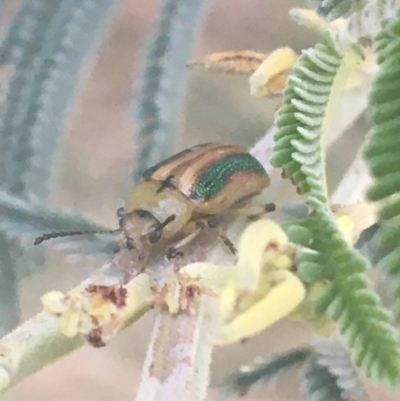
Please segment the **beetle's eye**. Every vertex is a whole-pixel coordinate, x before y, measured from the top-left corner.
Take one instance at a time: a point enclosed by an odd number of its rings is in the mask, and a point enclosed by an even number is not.
[[[155,244],[155,243],[159,242],[162,237],[162,230],[160,229],[154,228],[148,235],[148,239],[151,244]]]
[[[136,249],[135,242],[133,238],[131,237],[127,237],[126,240],[126,245],[129,250],[131,250]]]

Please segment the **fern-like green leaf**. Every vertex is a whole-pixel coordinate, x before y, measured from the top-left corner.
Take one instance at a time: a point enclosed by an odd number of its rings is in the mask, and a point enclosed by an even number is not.
[[[366,0],[353,0],[351,3],[351,12],[349,16],[335,33],[335,40],[341,49],[346,49],[355,45],[370,44],[374,42],[376,35],[380,32],[383,25],[386,21],[395,18],[400,6],[397,0],[393,1],[379,0],[370,1]],[[335,0],[322,0],[326,5],[329,11],[329,3],[333,4],[343,3],[343,6],[347,1]]]
[[[172,154],[175,137],[179,131],[180,111],[183,101],[183,84],[186,73],[186,66],[191,56],[195,34],[204,14],[207,1],[189,0],[163,0],[159,18],[156,24],[145,58],[138,96],[134,114],[135,123],[137,127],[134,134],[138,147],[134,157],[135,170],[133,174],[133,179],[136,184],[140,181],[143,171]]]
[[[285,175],[293,179],[303,194],[313,190],[313,195],[323,203],[327,203],[323,163],[321,152],[322,127],[335,78],[342,61],[342,55],[338,53],[334,44],[329,36],[325,35],[323,42],[318,44],[315,48],[305,51],[299,59],[292,74],[289,78],[288,87],[285,93],[283,105],[280,110],[276,123],[278,128],[275,138],[276,144],[271,162],[274,166],[283,168]]]
[[[380,248],[386,251],[386,256],[380,259],[378,265],[388,277],[391,284],[392,291],[395,301],[395,314],[400,317],[400,305],[398,301],[400,294],[400,248],[398,239],[400,231],[400,149],[398,133],[399,128],[400,104],[398,93],[400,78],[400,17],[386,24],[383,30],[376,38],[378,61],[380,69],[373,86],[370,99],[370,113],[373,126],[370,135],[370,140],[365,149],[365,153],[374,181],[368,192],[368,196],[370,200],[378,203],[379,207],[378,215],[380,228],[374,238]]]
[[[344,391],[337,383],[337,377],[329,371],[327,367],[319,364],[317,360],[314,357],[308,366],[303,377],[303,392],[306,399],[310,399],[313,401],[348,401]]]
[[[318,13],[320,15],[329,21],[331,21],[343,16],[351,10],[358,8],[360,8],[362,4],[366,3],[366,0],[314,0],[312,2]]]
[[[88,231],[97,230],[108,229],[98,225],[89,220],[85,219],[80,215],[63,211],[54,210],[50,211],[45,207],[40,204],[33,204],[11,196],[6,192],[0,190],[0,231],[7,232],[8,236],[12,238],[20,238],[26,242],[27,249],[32,248],[35,237],[47,232],[78,230]],[[116,238],[112,235],[104,235],[100,236],[89,236],[67,237],[53,241],[58,249],[66,250],[71,253],[94,253],[110,255],[112,254]]]
[[[312,252],[304,250],[306,251],[300,252],[296,260],[297,264],[297,270],[303,281],[309,283],[313,283],[322,280],[333,280],[334,271],[330,269],[328,256],[322,253],[316,252]]]
[[[243,396],[256,385],[261,384],[267,384],[272,380],[294,368],[302,365],[312,356],[313,352],[312,348],[308,347],[304,348],[297,348],[284,352],[270,356],[267,358],[258,358],[253,364],[242,366],[239,371],[232,373],[225,379],[223,384],[224,388],[224,400],[234,395],[238,395]]]
[[[62,0],[58,1],[48,0],[23,1],[19,2],[15,17],[10,21],[0,42],[0,63],[1,75],[0,98],[0,187],[12,195],[27,199],[46,201],[53,181],[55,165],[60,160],[58,146],[59,140],[64,132],[71,105],[83,71],[95,48],[119,4],[120,0]],[[2,247],[7,251],[0,254],[0,266],[6,270],[0,274],[12,277],[8,272],[12,270],[15,277],[24,275],[44,262],[43,248],[38,247],[31,250],[32,243],[21,242],[16,234],[19,228],[17,223],[12,228],[13,232],[1,231]],[[8,288],[9,299],[17,300],[17,295],[11,296],[10,291],[18,286],[10,284]],[[6,224],[7,218],[0,217]],[[23,248],[24,243],[29,249]],[[25,258],[20,257],[25,252]]]
[[[18,288],[18,275],[15,266],[17,266],[18,261],[14,259],[15,255],[13,255],[13,240],[10,240],[4,233],[0,232],[0,337],[16,327],[19,322],[20,316],[20,312]]]
[[[350,352],[343,343],[343,339],[339,336],[335,336],[330,338],[315,338],[313,342],[312,341],[315,351],[314,362],[321,367],[325,367],[331,375],[335,376],[337,385],[341,390],[342,394],[346,395],[346,399],[361,399],[367,401],[368,399],[367,392],[364,384],[351,358]]]
[[[117,8],[120,0],[57,0],[23,0],[16,14],[0,43],[0,64],[4,69],[0,94],[0,185],[14,195],[39,199],[45,199],[49,191],[49,181],[52,176],[58,153],[57,146],[60,138],[63,133],[83,70],[94,51]]]
[[[329,284],[317,301],[315,306],[318,313],[327,313],[336,321],[350,348],[356,363],[366,371],[367,375],[376,380],[383,381],[392,386],[396,385],[400,377],[400,348],[397,330],[392,325],[392,314],[383,307],[380,298],[370,290],[365,270],[367,265],[364,259],[345,243],[341,235],[324,214],[317,213],[308,221],[308,226],[315,225],[315,247],[320,256],[313,256],[311,272],[307,275],[312,278],[312,274],[316,275],[316,278],[328,280]],[[309,258],[299,259],[299,272],[309,269]],[[320,262],[321,272],[316,267]],[[322,272],[326,272],[325,276],[321,277]]]
[[[384,381],[394,386],[400,378],[400,345],[395,328],[391,326],[391,315],[381,304],[380,299],[370,290],[365,272],[368,266],[368,262],[348,244],[327,204],[328,195],[327,191],[323,139],[332,121],[334,111],[347,79],[359,61],[359,55],[352,50],[340,54],[329,35],[325,35],[323,41],[314,48],[305,52],[299,59],[289,80],[282,107],[278,115],[277,122],[278,130],[275,136],[276,144],[272,161],[275,166],[283,168],[286,176],[290,177],[305,195],[312,210],[311,217],[286,224],[286,230],[291,240],[312,250],[299,255],[297,262],[299,275],[304,281],[311,282],[323,279],[329,283],[317,301],[316,308],[319,313],[327,313],[336,321],[341,332],[346,338],[357,364],[364,368],[367,374],[376,380]]]
[[[364,256],[369,260],[371,265],[374,266],[382,259],[388,254],[382,250],[378,243],[376,239],[380,226],[378,223],[374,223],[374,224],[362,231],[354,247]]]
[[[369,397],[366,390],[363,382],[354,366],[348,350],[343,345],[340,337],[334,337],[327,339],[317,338],[313,341],[314,353],[306,367],[302,382],[302,387],[305,397],[314,401],[345,401],[359,399],[359,400],[368,401]]]

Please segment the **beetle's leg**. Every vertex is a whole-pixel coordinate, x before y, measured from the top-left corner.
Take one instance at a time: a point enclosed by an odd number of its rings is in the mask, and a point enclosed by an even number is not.
[[[206,223],[202,220],[200,220],[195,222],[195,227],[194,231],[189,234],[176,243],[174,245],[167,249],[166,255],[169,260],[178,256],[182,256],[183,254],[178,250],[181,248],[186,245],[192,241],[206,228]]]
[[[226,236],[223,233],[218,220],[215,216],[213,216],[207,219],[208,225],[210,228],[219,230],[218,231],[218,237],[230,251],[234,256],[235,256],[237,252],[236,248],[230,239]]]
[[[237,250],[235,246],[231,240],[226,236],[222,234],[219,234],[219,238],[229,250],[235,257],[237,253]]]
[[[150,228],[150,230],[146,233],[142,235],[147,238],[150,242],[150,243],[154,244],[160,241],[162,237],[163,229],[169,224],[176,219],[176,215],[173,214],[168,217],[161,223],[158,222]]]
[[[245,216],[250,219],[257,219],[266,214],[272,212],[276,210],[276,205],[273,203],[268,203],[264,205],[250,205],[243,206],[233,210],[233,213],[237,215]]]
[[[174,221],[176,219],[176,215],[174,214],[171,215],[165,219],[165,221],[161,223],[159,229],[161,229],[161,230],[170,223]]]
[[[167,258],[170,259],[174,258],[178,256],[183,256],[182,252],[179,252],[179,249],[183,247],[192,241],[206,228],[217,229],[218,231],[218,239],[222,241],[227,247],[233,255],[236,255],[236,249],[234,245],[230,239],[224,235],[221,228],[218,219],[213,216],[206,219],[202,219],[195,222],[195,229],[189,234],[183,238],[167,250]]]

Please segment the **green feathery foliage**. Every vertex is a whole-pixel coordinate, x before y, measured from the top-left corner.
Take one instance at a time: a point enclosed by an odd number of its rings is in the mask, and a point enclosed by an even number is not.
[[[18,288],[18,276],[15,268],[18,264],[18,260],[15,259],[16,252],[10,253],[14,248],[10,247],[10,240],[4,233],[0,231],[0,337],[2,336],[15,327],[19,323],[20,315]]]
[[[398,136],[400,120],[400,100],[398,96],[400,87],[400,18],[388,22],[376,39],[378,61],[380,68],[379,73],[374,83],[370,99],[370,111],[373,127],[370,133],[370,140],[365,150],[365,156],[369,163],[370,169],[375,180],[368,193],[369,200],[379,203],[379,218],[381,228],[377,234],[377,241],[382,248],[387,250],[387,254],[378,264],[388,276],[395,301],[394,308],[396,315],[400,317],[400,246],[398,241],[400,229],[400,143]]]
[[[242,366],[238,371],[233,373],[226,377],[223,383],[224,389],[224,400],[234,395],[243,396],[255,386],[259,384],[267,384],[279,376],[284,374],[290,370],[303,364],[313,355],[313,351],[311,347],[297,348],[270,356],[264,359],[258,358],[253,364]]]
[[[164,159],[173,153],[174,140],[179,130],[181,120],[180,116],[183,100],[184,79],[187,73],[186,67],[192,52],[197,30],[206,9],[207,1],[189,0],[163,0],[161,11],[148,47],[141,79],[139,81],[140,86],[134,113],[135,125],[134,140],[137,145],[137,150],[134,156],[134,165],[133,180],[135,184],[141,181],[143,171]]]
[[[323,140],[325,132],[330,123],[331,113],[335,106],[349,73],[356,64],[358,55],[351,52],[340,54],[329,35],[325,35],[323,41],[314,48],[303,53],[295,66],[284,95],[284,102],[277,119],[278,132],[275,137],[276,143],[272,163],[277,167],[283,168],[285,175],[289,177],[307,197],[312,213],[310,217],[288,226],[286,230],[293,241],[303,245],[313,251],[302,254],[298,260],[299,272],[304,275],[305,281],[329,280],[326,289],[318,300],[316,307],[319,313],[328,312],[337,323],[341,332],[345,337],[353,353],[356,363],[362,367],[371,378],[381,380],[393,386],[400,380],[400,346],[395,328],[391,326],[392,315],[381,304],[379,297],[369,289],[367,277],[365,271],[368,265],[363,257],[347,244],[327,204],[328,195],[325,176],[325,166]]]
[[[353,363],[348,349],[344,345],[341,336],[336,336],[329,338],[324,338],[316,337],[313,342],[315,353],[311,361],[311,365],[310,370],[320,367],[316,372],[315,382],[311,377],[308,377],[307,384],[313,383],[320,386],[325,389],[338,387],[341,391],[341,395],[348,399],[360,399],[367,401],[368,399],[366,388],[358,372]],[[326,382],[319,382],[318,377],[321,379],[325,374]],[[338,393],[335,389],[332,393]],[[326,368],[325,373],[323,368]],[[312,393],[309,394],[313,397]]]
[[[259,358],[252,364],[243,366],[237,371],[226,377],[223,383],[224,391],[222,399],[227,399],[233,396],[244,396],[255,386],[269,384],[272,380],[277,378],[294,368],[305,365],[305,375],[302,381],[303,389],[312,400],[324,400],[324,396],[331,401],[354,399],[363,395],[363,400],[367,400],[366,390],[353,364],[348,350],[344,347],[340,338],[335,337],[327,339],[316,338],[312,347],[297,348],[270,356],[264,359]]]
[[[374,224],[362,231],[357,241],[354,246],[359,252],[369,260],[372,267],[376,266],[382,258],[388,254],[383,250],[381,248],[377,242],[376,238],[380,228],[380,226],[378,223],[374,223]]]
[[[5,74],[0,91],[0,185],[11,194],[22,197],[44,200],[49,192],[50,186],[58,153],[58,143],[65,130],[70,111],[87,60],[90,59],[117,8],[119,0],[64,0],[58,1],[48,0],[26,1],[22,2],[0,43],[0,65],[4,68]]]
[[[43,252],[39,250],[33,252],[28,264],[21,263],[21,256],[25,254],[19,238],[12,238],[4,231],[0,229],[0,278],[1,282],[0,287],[0,333],[4,334],[16,327],[20,320],[19,290],[18,273],[20,263],[26,268],[22,269],[29,272],[32,266],[38,266],[43,259]]]
[[[60,160],[58,148],[59,140],[64,132],[73,100],[84,69],[105,29],[120,2],[116,0],[64,0],[60,1],[48,0],[22,0],[19,5],[15,16],[7,27],[0,43],[0,62],[1,74],[0,99],[0,187],[11,195],[34,201],[46,201],[50,188],[56,160]],[[7,284],[9,299],[17,300],[17,282],[15,278],[23,272],[27,272],[44,263],[43,251],[39,248],[31,249],[25,261],[19,260],[24,251],[19,238],[4,230],[5,221],[0,227],[0,266],[2,278],[8,277],[13,280]],[[13,307],[18,310],[18,302],[12,302]],[[10,320],[1,315],[0,320],[4,322]],[[14,287],[14,296],[10,295]]]
[[[41,43],[45,29],[41,29],[38,24],[41,16],[46,21],[51,20],[50,16],[56,6],[55,2],[42,9],[40,1],[22,5],[17,13],[16,19],[12,21],[0,43],[0,64],[2,68],[2,83],[0,91],[0,183],[1,187],[19,196],[30,197],[28,193],[21,188],[22,180],[22,175],[29,171],[28,162],[35,153],[28,148],[32,140],[27,140],[26,135],[22,140],[21,133],[16,125],[21,113],[20,94],[24,94],[29,88],[24,91],[20,84],[22,80],[18,75],[23,67],[30,74],[29,51],[21,51],[26,43],[28,49],[32,48],[32,53],[37,51],[37,43]],[[10,312],[14,316],[19,308],[18,297],[18,281],[16,280],[18,268],[18,258],[23,252],[19,238],[15,237],[11,238],[10,234],[4,230],[2,224],[0,260],[2,278],[11,280],[5,282],[7,289],[8,296],[16,302],[11,305]],[[42,249],[35,249],[28,261],[38,262],[43,259]],[[2,322],[7,322],[6,316],[4,312],[0,317]],[[27,266],[24,270],[28,271],[33,267]],[[6,327],[10,329],[14,327]]]
[[[107,230],[107,228],[94,223],[79,214],[71,213],[59,210],[50,210],[41,204],[37,203],[28,202],[10,195],[6,192],[0,190],[0,216],[2,216],[0,225],[1,229],[8,233],[9,238],[13,239],[18,238],[24,241],[28,241],[30,247],[32,247],[35,237],[44,233],[60,231],[90,231]],[[109,236],[104,235],[100,236],[64,237],[57,246],[57,239],[52,242],[57,248],[67,250],[71,253],[75,252],[80,253],[94,253],[111,255],[116,239],[114,235]]]
[[[348,401],[344,390],[338,385],[337,378],[334,374],[332,374],[326,366],[319,364],[317,358],[314,358],[308,365],[303,377],[303,392],[313,401]]]
[[[343,16],[351,10],[361,7],[367,0],[313,0],[312,2],[318,14],[325,18],[326,20],[331,21]]]
[[[321,154],[321,137],[326,109],[330,100],[332,88],[343,58],[337,51],[333,42],[329,36],[325,34],[324,41],[313,49],[304,51],[297,63],[293,73],[289,78],[288,86],[285,92],[284,103],[279,112],[277,122],[278,131],[275,136],[275,143],[274,152],[271,162],[277,167],[282,167],[286,176],[290,177],[302,193],[310,193],[316,203],[327,204],[327,193],[325,175],[324,160]]]
[[[392,1],[382,0],[353,0],[351,3],[351,11],[338,31],[334,33],[335,40],[338,46],[345,49],[361,43],[373,43],[381,30],[383,22],[396,17],[397,12],[400,8],[400,2],[397,0]]]
[[[317,338],[313,341],[314,352],[307,364],[302,381],[302,389],[306,398],[315,401],[345,401],[359,399],[364,401],[368,401],[369,397],[362,381],[352,362],[349,352],[343,345],[340,337],[334,337],[329,339]]]

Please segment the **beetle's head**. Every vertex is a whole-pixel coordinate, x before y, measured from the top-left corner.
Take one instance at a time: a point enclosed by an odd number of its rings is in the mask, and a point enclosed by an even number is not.
[[[36,238],[33,245],[38,245],[47,240],[62,237],[84,235],[109,234],[116,234],[123,233],[125,243],[128,249],[137,250],[141,254],[160,241],[163,237],[163,230],[168,224],[175,220],[176,215],[171,215],[161,222],[150,212],[146,210],[135,210],[127,214],[125,213],[124,208],[120,208],[117,212],[120,228],[113,230],[81,231],[65,231],[48,233]],[[119,246],[115,248],[118,250]]]
[[[175,220],[175,215],[169,216],[165,221],[161,222],[150,212],[146,210],[134,210],[126,215],[123,208],[119,208],[117,212],[120,228],[124,234],[126,239],[126,244],[128,248],[135,249],[141,252],[152,247],[162,239],[165,226]]]

